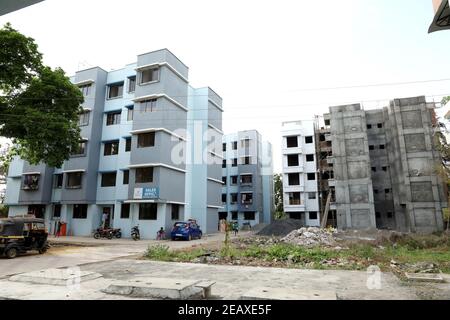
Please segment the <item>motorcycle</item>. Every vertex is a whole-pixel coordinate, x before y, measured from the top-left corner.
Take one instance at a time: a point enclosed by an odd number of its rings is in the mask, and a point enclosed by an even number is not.
[[[112,229],[109,229],[97,228],[95,232],[94,233],[94,237],[95,239],[106,238],[110,240],[114,237],[114,234]]]
[[[131,231],[131,235],[132,239],[136,241],[139,240],[140,240],[140,235],[139,226],[134,226]]]
[[[120,238],[122,237],[121,229],[119,228],[115,229],[111,229],[113,233],[113,235],[114,237],[119,239]]]

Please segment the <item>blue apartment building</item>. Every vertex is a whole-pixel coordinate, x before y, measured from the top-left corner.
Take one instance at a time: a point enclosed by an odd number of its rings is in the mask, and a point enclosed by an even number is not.
[[[222,155],[221,150],[222,134],[222,98],[210,88],[192,88],[188,79],[188,67],[166,48],[137,56],[137,62],[127,65],[121,69],[108,72],[98,66],[77,72],[70,80],[80,88],[85,98],[79,120],[82,139],[69,160],[65,161],[61,168],[53,168],[43,164],[33,165],[19,158],[15,158],[8,171],[6,198],[10,216],[32,214],[45,219],[51,233],[57,221],[66,222],[68,235],[87,236],[102,224],[102,217],[106,212],[109,226],[122,229],[124,236],[129,237],[132,226],[139,225],[142,238],[154,239],[158,230],[162,227],[169,231],[174,222],[191,218],[197,220],[204,233],[216,232],[218,222],[218,210],[221,206],[220,191],[222,187],[221,172]]]

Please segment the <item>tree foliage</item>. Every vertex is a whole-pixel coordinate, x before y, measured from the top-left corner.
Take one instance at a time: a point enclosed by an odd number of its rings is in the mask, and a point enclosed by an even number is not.
[[[51,166],[60,167],[64,161],[69,158],[71,150],[77,147],[80,137],[78,125],[78,117],[83,101],[83,97],[79,89],[70,82],[69,78],[65,76],[64,71],[58,68],[54,70],[42,64],[42,54],[38,52],[37,46],[32,38],[24,36],[7,24],[0,31],[0,93],[0,135],[13,139],[17,154],[32,164],[43,162]]]
[[[283,192],[282,179],[282,175],[280,174],[274,174],[274,198],[275,214],[275,218],[278,219],[284,217],[283,200]]]

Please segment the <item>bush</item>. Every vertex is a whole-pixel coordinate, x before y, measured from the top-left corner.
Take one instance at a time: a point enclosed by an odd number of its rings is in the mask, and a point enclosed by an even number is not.
[[[7,217],[8,215],[8,206],[4,205],[0,205],[0,218]]]
[[[169,251],[169,247],[164,245],[157,245],[153,246],[149,246],[145,254],[145,257],[151,259],[165,261],[170,260],[171,256],[171,255]]]

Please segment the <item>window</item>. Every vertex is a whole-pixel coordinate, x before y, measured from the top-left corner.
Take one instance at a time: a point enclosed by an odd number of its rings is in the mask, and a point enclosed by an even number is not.
[[[107,117],[106,124],[108,126],[113,125],[120,124],[121,115],[121,111],[113,111],[115,112],[111,112],[107,113]]]
[[[122,97],[123,93],[123,81],[122,83],[112,84],[108,85],[108,99],[119,98],[117,97]]]
[[[224,185],[228,184],[227,183],[227,177],[226,176],[222,177],[223,186]]]
[[[136,76],[133,76],[128,78],[128,92],[131,93],[135,91],[136,81]]]
[[[225,151],[226,151],[226,143],[223,143],[223,147],[222,150]]]
[[[157,203],[142,203],[140,204],[139,205],[139,220],[157,220]]]
[[[140,73],[141,77],[140,78],[140,84],[143,84],[154,81],[158,81],[159,79],[159,69],[157,68],[154,68],[150,69],[142,70]]]
[[[63,174],[55,174],[54,177],[54,188],[62,188],[63,182]]]
[[[150,147],[154,146],[155,138],[155,132],[150,132],[146,133],[138,134],[138,140],[137,147],[140,148]]]
[[[389,218],[393,218],[393,213],[391,212],[387,212],[387,217]]]
[[[313,136],[305,136],[305,144],[309,144],[313,143]]]
[[[236,204],[238,201],[238,194],[236,193],[231,193],[230,196],[231,200],[230,198],[230,203],[232,204]]]
[[[301,199],[300,192],[291,192],[287,195],[289,195],[289,205],[301,205]]]
[[[127,152],[131,151],[131,141],[132,143],[131,137],[127,137],[126,139],[125,137],[125,152]]]
[[[135,182],[138,183],[146,183],[153,182],[153,167],[145,167],[143,168],[137,168],[136,171],[136,175]]]
[[[116,155],[118,154],[119,146],[119,141],[113,141],[109,142],[105,142],[104,145],[104,156]]]
[[[255,220],[255,212],[244,212],[244,220]]]
[[[91,85],[92,84],[86,84],[88,85],[83,85],[79,86],[80,91],[82,92],[83,96],[88,96],[90,91]]]
[[[307,173],[307,180],[315,180],[315,173]]]
[[[373,145],[369,145],[369,150],[374,150],[374,146]]]
[[[231,178],[231,185],[236,185],[237,183],[238,176],[233,176],[229,177]]]
[[[222,194],[221,197],[222,203],[226,203],[227,199],[227,194]]]
[[[38,190],[40,174],[25,174],[23,177],[23,190]]]
[[[287,156],[288,167],[289,166],[298,166],[299,164],[299,155],[297,154],[291,154]]]
[[[367,124],[367,129],[371,129],[372,127],[372,125],[371,124]]]
[[[232,167],[236,167],[237,165],[237,158],[233,159],[232,160]]]
[[[242,160],[242,164],[245,165],[249,165],[251,162],[251,157],[247,156],[245,157],[243,157]]]
[[[252,184],[252,175],[250,174],[246,174],[248,175],[241,175],[241,184]]]
[[[122,203],[121,208],[121,213],[120,218],[123,219],[128,219],[130,216],[130,204],[128,203]]]
[[[380,212],[376,212],[375,215],[376,213],[376,218],[379,219],[381,218],[381,216]]]
[[[141,102],[141,112],[153,112],[156,107],[156,103],[157,99],[148,99],[150,100],[145,100]]]
[[[378,194],[378,190],[377,189],[373,189],[374,194]]]
[[[86,151],[86,141],[80,141],[78,144],[76,149],[72,151],[71,155],[74,156],[84,156]]]
[[[376,167],[371,167],[372,172],[376,172]]]
[[[123,170],[123,183],[124,185],[128,185],[129,183],[129,170]]]
[[[328,126],[330,125],[330,119],[325,119],[324,122],[325,125]]]
[[[226,168],[226,160],[223,160],[222,164],[222,168]]]
[[[387,170],[387,166],[383,166],[382,169],[382,170],[386,172]]]
[[[81,126],[86,126],[90,123],[89,122],[90,111],[84,111],[79,114],[79,121],[78,125]]]
[[[236,211],[231,211],[231,216],[232,220],[238,220],[238,212]]]
[[[61,206],[62,208],[61,204],[54,204],[53,207],[53,218],[57,218],[61,217]]]
[[[379,145],[379,149],[385,149],[385,145],[381,144],[383,145]]]
[[[174,220],[179,220],[179,205],[177,204],[172,204],[171,207],[171,219]]]
[[[288,148],[293,148],[298,147],[298,141],[297,136],[289,136],[291,137],[286,137],[287,147]]]
[[[70,172],[72,173],[67,173],[67,177],[66,188],[81,188],[82,180],[82,172]]]
[[[246,139],[242,139],[241,142],[241,148],[247,148],[247,150],[250,146],[250,139],[248,138],[244,138]]]
[[[383,126],[383,124],[382,123],[378,123],[377,126],[378,128],[382,128]]]
[[[317,218],[317,212],[309,212],[309,219],[312,220],[316,220]]]
[[[73,207],[73,219],[86,219],[87,217],[87,204],[74,204]]]
[[[316,193],[314,192],[308,192],[308,199],[316,199]]]
[[[233,141],[232,144],[232,150],[237,150],[237,141]]]
[[[101,177],[101,187],[111,187],[116,185],[116,172],[111,172],[109,173],[103,173]]]
[[[300,178],[298,173],[289,173],[288,176],[288,185],[299,185],[300,183]]]
[[[241,193],[241,203],[244,204],[252,204],[253,194],[251,193]]]
[[[306,161],[309,162],[313,162],[314,160],[314,154],[307,154],[306,157]]]
[[[390,189],[384,189],[384,190],[386,194],[390,193]]]
[[[132,121],[133,119],[134,110],[134,106],[128,106],[127,109],[127,121]]]

